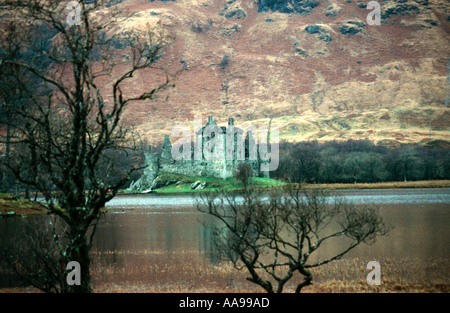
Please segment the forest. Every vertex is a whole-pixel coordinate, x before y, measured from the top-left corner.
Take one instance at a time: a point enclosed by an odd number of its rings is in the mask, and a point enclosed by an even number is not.
[[[450,178],[450,151],[442,145],[438,143],[426,145],[416,144],[405,144],[394,147],[389,147],[366,140],[349,140],[340,142],[335,141],[320,143],[316,141],[300,142],[296,143],[280,142],[280,163],[278,168],[270,177],[298,183],[357,183],[395,181],[438,180]]]

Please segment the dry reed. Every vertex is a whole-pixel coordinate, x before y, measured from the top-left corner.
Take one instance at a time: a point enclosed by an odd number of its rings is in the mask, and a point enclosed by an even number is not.
[[[246,280],[247,275],[245,271],[239,271],[234,268],[231,263],[222,261],[214,264],[194,250],[179,251],[175,252],[146,250],[140,251],[113,250],[108,252],[93,251],[91,275],[94,291],[102,293],[176,293],[180,292],[195,293],[257,293],[264,292],[261,288],[251,283]],[[366,278],[370,270],[366,269],[367,260],[359,258],[348,258],[339,260],[313,269],[313,285],[305,288],[302,292],[311,293],[389,293],[406,292],[423,293],[450,292],[450,268],[448,259],[432,259],[424,260],[403,258],[399,259],[380,259],[382,282],[380,286],[368,285]],[[293,277],[286,287],[285,292],[294,292],[296,283],[302,278],[298,275]],[[0,289],[0,292],[37,292],[37,290],[28,288],[18,288]]]
[[[264,292],[261,288],[245,280],[248,274],[244,271],[238,271],[228,262],[219,262],[215,265],[205,258],[199,255],[197,250],[172,253],[165,251],[143,251],[139,253],[131,251],[116,251],[116,265],[105,265],[105,253],[96,255],[92,273],[96,292],[228,292]],[[381,259],[382,284],[378,286],[369,286],[365,279],[370,271],[366,269],[367,261],[359,258],[350,258],[336,261],[320,267],[313,269],[313,286],[305,288],[303,292],[450,292],[450,267],[447,259],[432,259],[424,260],[403,258],[399,259]],[[294,292],[296,283],[302,278],[295,275],[286,287],[286,292]]]

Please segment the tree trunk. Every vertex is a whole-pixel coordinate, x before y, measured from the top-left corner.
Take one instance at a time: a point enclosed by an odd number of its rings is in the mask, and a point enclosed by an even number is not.
[[[68,292],[73,293],[92,293],[90,278],[90,254],[89,256],[90,246],[86,237],[87,229],[84,227],[75,226],[69,237],[72,242],[68,250],[67,256],[67,263],[71,261],[77,261],[80,265],[80,285],[69,286]]]
[[[405,161],[404,166],[404,182],[407,182],[407,164]]]
[[[304,287],[312,284],[312,274],[307,270],[303,268],[300,268],[299,271],[301,274],[305,276],[304,280],[298,285],[295,292],[298,293],[300,293],[302,288]]]
[[[10,144],[11,138],[11,128],[9,123],[7,123],[7,128],[6,145],[6,149],[5,160],[4,164],[8,164],[9,163],[10,153],[10,148],[11,142]],[[9,169],[5,166],[3,166],[2,188],[2,191],[4,193],[8,192],[9,188],[7,188],[9,175],[8,174]]]
[[[15,181],[14,185],[13,198],[15,199],[20,199],[20,183],[16,178]]]

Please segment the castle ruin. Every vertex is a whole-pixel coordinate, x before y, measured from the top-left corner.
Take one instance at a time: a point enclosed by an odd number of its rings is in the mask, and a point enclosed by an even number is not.
[[[168,173],[174,173],[194,177],[209,177],[224,178],[233,177],[240,163],[248,163],[253,170],[253,176],[269,178],[269,171],[261,170],[261,164],[268,161],[262,161],[260,157],[258,145],[255,140],[255,134],[250,130],[244,133],[243,129],[234,126],[234,118],[229,118],[227,127],[219,127],[210,115],[206,125],[195,132],[195,141],[190,145],[190,152],[183,151],[185,156],[191,156],[186,158],[176,159],[173,156],[173,149],[179,149],[179,147],[174,147],[170,141],[169,135],[165,135],[164,142],[160,152],[161,153],[153,152],[151,145],[145,155],[145,169],[143,175],[137,181],[132,183],[129,189],[142,191],[152,189],[153,183],[159,174]],[[222,144],[216,145],[210,145],[213,142]],[[230,141],[233,146],[230,148]]]

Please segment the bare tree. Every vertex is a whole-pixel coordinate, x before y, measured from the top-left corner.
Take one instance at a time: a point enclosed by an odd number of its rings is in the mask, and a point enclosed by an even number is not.
[[[26,73],[22,70],[14,66],[1,66],[0,85],[0,125],[4,130],[6,127],[6,135],[4,139],[5,149],[5,153],[4,160],[2,160],[2,165],[10,163],[11,149],[11,139],[15,130],[14,130],[13,126],[19,122],[15,120],[18,117],[14,114],[24,102],[24,96],[19,83],[18,85],[17,80],[11,79],[12,76],[19,77],[23,80]],[[17,29],[18,25],[11,23],[6,28],[14,31],[10,32],[5,32],[5,36],[2,36],[4,43],[0,50],[0,59],[16,60],[19,56],[22,45],[14,33]],[[8,169],[4,166],[3,171],[1,192],[9,192],[10,174]],[[16,194],[17,188],[13,188]],[[17,182],[13,185],[17,186]],[[29,76],[27,79],[31,79]],[[17,194],[14,195],[16,198]]]
[[[202,196],[197,205],[199,211],[215,217],[219,222],[215,230],[216,242],[219,251],[224,258],[231,261],[238,270],[246,269],[250,276],[248,280],[260,286],[269,293],[281,293],[287,283],[297,272],[304,279],[296,282],[295,292],[300,292],[302,288],[311,284],[313,277],[310,269],[321,266],[340,258],[361,243],[372,243],[376,236],[387,234],[388,228],[374,208],[359,208],[336,197],[331,197],[323,191],[303,191],[289,188],[281,192],[275,190],[268,197],[246,188],[241,196],[214,193]],[[311,261],[311,256],[327,242],[331,242],[341,237],[346,237],[346,244],[341,251],[333,255]]]
[[[48,219],[39,218],[25,221],[22,228],[16,229],[16,233],[12,237],[0,238],[0,260],[6,264],[8,269],[22,281],[28,284],[46,292],[59,293],[67,292],[69,287],[66,281],[67,272],[66,267],[68,261],[66,256],[64,247],[68,244],[67,229],[65,222],[55,216],[53,216]]]
[[[236,171],[234,174],[234,178],[241,182],[245,189],[247,186],[248,188],[249,180],[253,175],[253,170],[250,164],[246,163],[240,163],[237,167]]]
[[[96,0],[79,2],[79,23],[70,26],[67,20],[66,2],[34,0],[8,0],[4,9],[12,13],[12,21],[0,33],[1,38],[14,38],[8,42],[2,40],[0,51],[16,51],[13,58],[10,53],[1,53],[0,67],[11,70],[8,78],[17,85],[26,104],[18,107],[14,111],[15,118],[10,121],[16,133],[9,139],[13,147],[25,147],[27,153],[16,154],[6,165],[20,182],[42,193],[48,210],[62,219],[67,225],[67,244],[63,247],[65,258],[61,261],[78,261],[81,267],[81,284],[63,290],[70,292],[91,292],[90,273],[90,250],[101,208],[116,195],[119,188],[128,181],[135,168],[130,168],[124,176],[115,178],[113,183],[104,177],[103,168],[112,168],[104,163],[114,161],[108,158],[108,151],[132,149],[135,142],[133,134],[122,123],[121,119],[126,106],[137,101],[152,100],[159,91],[171,86],[167,72],[162,80],[155,77],[153,86],[138,95],[123,91],[138,71],[156,67],[155,63],[163,56],[165,40],[164,33],[154,28],[141,29],[137,32],[119,36],[120,22],[126,19],[117,14],[105,16],[101,10],[108,1]],[[120,37],[123,44],[121,53],[128,55],[127,61],[121,61],[114,53],[112,41]],[[51,37],[42,37],[51,32]]]
[[[401,147],[395,159],[395,163],[397,164],[397,170],[399,174],[403,176],[404,183],[405,181],[406,183],[408,179],[412,181],[412,177],[417,176],[422,176],[416,174],[421,168],[423,164],[422,160],[419,159],[415,150],[411,147]]]

